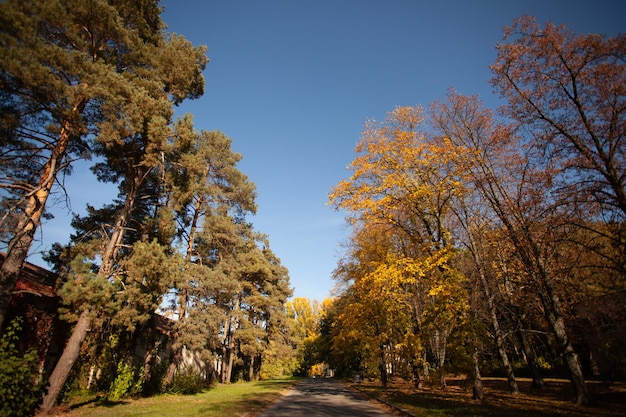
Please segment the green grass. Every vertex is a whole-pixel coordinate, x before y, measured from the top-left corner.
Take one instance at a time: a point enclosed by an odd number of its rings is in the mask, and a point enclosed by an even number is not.
[[[273,402],[281,393],[296,384],[300,379],[294,378],[276,380],[239,383],[224,385],[220,384],[201,393],[193,395],[160,395],[147,398],[130,399],[112,403],[96,401],[75,406],[65,410],[59,410],[54,416],[71,417],[141,417],[145,416],[154,417],[192,417],[253,416]]]

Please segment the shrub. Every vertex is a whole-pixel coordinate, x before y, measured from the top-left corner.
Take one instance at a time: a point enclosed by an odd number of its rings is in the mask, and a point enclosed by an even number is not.
[[[18,334],[21,329],[22,318],[17,316],[9,325],[0,339],[0,417],[15,417],[32,416],[41,402],[44,384],[38,369],[39,355],[35,348],[28,349],[24,352],[20,352],[18,345]]]
[[[187,367],[177,372],[173,379],[171,386],[169,387],[169,391],[173,393],[187,395],[199,393],[207,386],[205,379],[191,368]]]
[[[141,391],[143,379],[143,369],[137,370],[131,366],[121,361],[119,361],[117,369],[117,375],[110,387],[107,396],[110,401],[118,401],[126,396],[135,394]]]

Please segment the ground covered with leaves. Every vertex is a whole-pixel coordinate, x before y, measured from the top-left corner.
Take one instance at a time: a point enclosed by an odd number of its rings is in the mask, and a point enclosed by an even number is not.
[[[509,394],[506,380],[502,378],[486,378],[482,381],[484,385],[484,400],[480,402],[471,399],[471,389],[465,388],[461,379],[448,380],[448,386],[445,390],[429,388],[417,389],[410,383],[396,380],[390,383],[386,389],[375,382],[367,382],[350,385],[358,390],[379,398],[416,416],[452,416],[456,417],[493,416],[524,417],[528,416],[545,417],[561,416],[576,417],[605,416],[626,416],[626,383],[608,383],[589,381],[588,385],[594,404],[590,406],[576,406],[573,401],[573,390],[569,381],[561,379],[547,379],[545,387],[541,389],[533,389],[529,379],[518,379],[520,395]]]

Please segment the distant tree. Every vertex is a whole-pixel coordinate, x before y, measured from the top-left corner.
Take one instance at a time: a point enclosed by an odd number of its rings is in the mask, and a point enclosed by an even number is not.
[[[291,334],[298,349],[299,373],[307,375],[313,366],[321,362],[320,356],[318,355],[319,329],[321,310],[320,302],[301,297],[295,297],[292,301],[288,301],[286,305],[287,315],[290,325]]]
[[[227,274],[217,263],[215,247],[207,247],[203,239],[204,229],[208,227],[210,232],[222,235],[225,240],[234,239],[237,232],[230,218],[231,214],[241,221],[248,215],[256,211],[254,184],[236,167],[242,156],[232,151],[230,138],[220,132],[199,132],[194,129],[191,116],[187,115],[174,123],[174,139],[170,151],[165,157],[164,183],[170,198],[168,204],[174,211],[177,224],[176,236],[184,250],[185,263],[180,278],[170,287],[169,308],[175,311],[178,318],[174,335],[173,351],[165,382],[166,386],[172,381],[181,358],[182,349],[186,347],[210,355],[216,351],[217,336],[222,315],[221,304],[223,299],[229,300],[236,292],[239,285],[235,277]]]

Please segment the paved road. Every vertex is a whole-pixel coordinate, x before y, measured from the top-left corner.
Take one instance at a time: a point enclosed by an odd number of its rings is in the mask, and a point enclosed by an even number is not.
[[[338,382],[331,379],[313,378],[303,381],[281,398],[258,417],[320,417],[324,416],[341,417],[392,417],[378,406],[359,395],[346,388]]]

